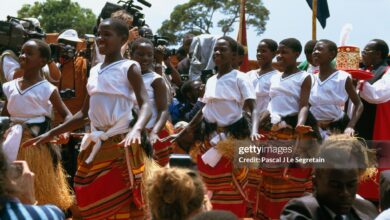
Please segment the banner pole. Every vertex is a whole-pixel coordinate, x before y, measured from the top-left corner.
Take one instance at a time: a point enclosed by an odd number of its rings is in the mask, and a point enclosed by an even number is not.
[[[312,0],[312,40],[316,40],[317,36],[316,35],[316,28],[317,30],[316,26],[317,22],[316,24],[317,10],[317,0]]]

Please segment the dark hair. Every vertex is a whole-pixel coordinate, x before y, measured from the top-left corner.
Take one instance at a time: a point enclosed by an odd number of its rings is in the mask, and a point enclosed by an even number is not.
[[[229,211],[217,210],[211,210],[213,211],[209,211],[201,213],[195,216],[194,216],[193,220],[231,220],[238,220],[238,217],[233,214],[233,213]]]
[[[128,24],[124,21],[120,19],[116,18],[106,18],[108,19],[104,19],[100,24],[106,23],[113,27],[114,31],[120,36],[122,36],[126,38],[126,40],[129,36],[129,33]]]
[[[32,41],[36,43],[38,47],[39,52],[41,57],[45,59],[48,62],[50,60],[51,56],[51,50],[48,44],[45,42],[39,39],[31,39],[26,42]]]
[[[378,39],[374,39],[370,41],[375,42],[374,48],[376,48],[374,49],[381,52],[381,57],[382,59],[386,59],[388,57],[389,53],[389,48],[387,44],[384,40]]]
[[[277,42],[271,39],[264,39],[260,41],[259,44],[263,42],[264,43],[266,44],[269,49],[273,52],[276,52],[278,47],[278,46]]]
[[[322,39],[317,42],[322,42],[326,44],[327,47],[330,52],[334,52],[336,57],[338,52],[338,48],[336,44],[336,43],[333,42],[333,41],[326,39]]]
[[[288,38],[283,40],[279,43],[279,44],[283,45],[291,49],[295,52],[298,52],[299,54],[299,56],[302,51],[302,46],[299,40],[298,40],[294,38]]]
[[[315,46],[317,42],[317,40],[310,40],[305,44],[304,51],[305,54],[310,53],[310,54],[312,53]]]
[[[131,43],[131,54],[133,54],[135,50],[136,50],[139,45],[143,43],[151,45],[152,48],[154,48],[153,42],[150,39],[141,37],[142,38],[138,38]]]
[[[237,55],[241,56],[245,55],[245,50],[243,46],[239,43],[237,43]]]
[[[187,93],[192,89],[196,82],[197,83],[203,84],[202,83],[200,80],[189,80],[185,82],[184,82],[180,90],[183,95]]]
[[[227,36],[223,36],[223,37],[218,38],[218,40],[223,40],[227,41],[232,52],[236,53],[238,50],[238,43],[232,38]]]

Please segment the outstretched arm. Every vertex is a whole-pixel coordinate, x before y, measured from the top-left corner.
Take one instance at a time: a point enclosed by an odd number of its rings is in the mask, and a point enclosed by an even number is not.
[[[87,94],[86,96],[81,110],[74,115],[70,119],[66,121],[62,124],[40,136],[37,137],[33,139],[31,139],[23,143],[23,147],[29,146],[32,145],[39,145],[44,144],[52,140],[54,137],[69,131],[72,131],[82,127],[89,121],[87,119],[89,107],[89,95]]]

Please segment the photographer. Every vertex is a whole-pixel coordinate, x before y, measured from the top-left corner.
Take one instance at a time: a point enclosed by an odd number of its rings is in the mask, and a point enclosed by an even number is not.
[[[170,103],[172,99],[176,94],[176,91],[182,84],[181,78],[179,73],[176,68],[175,68],[171,62],[170,57],[172,55],[170,50],[164,45],[159,43],[158,39],[156,42],[155,40],[155,71],[162,76],[168,88],[169,96],[170,94],[169,101]]]
[[[62,76],[58,86],[59,88],[60,94],[63,99],[68,99],[77,97],[82,99],[83,94],[85,94],[85,86],[87,73],[86,72],[87,68],[86,67],[87,63],[84,57],[78,55],[77,50],[77,44],[81,42],[76,31],[72,29],[69,29],[64,31],[58,36],[56,44],[51,44],[52,58],[57,64],[60,70],[61,70]],[[75,110],[76,109],[81,106],[75,106]]]
[[[0,219],[6,220],[31,219],[65,219],[64,215],[57,206],[47,205],[40,206],[34,205],[39,201],[36,201],[34,193],[34,173],[31,172],[26,162],[24,161],[16,161],[9,165],[0,146]]]

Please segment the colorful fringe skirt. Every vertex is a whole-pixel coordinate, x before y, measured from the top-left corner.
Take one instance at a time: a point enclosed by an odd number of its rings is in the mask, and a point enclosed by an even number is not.
[[[253,204],[253,208],[254,218],[270,220],[271,219],[278,219],[283,208],[290,199],[301,197],[306,192],[312,192],[312,168],[292,168],[287,165],[283,165],[282,167],[269,167],[264,164],[257,171],[253,172],[252,179],[256,176],[258,177],[258,185],[256,189],[255,198],[251,197]],[[284,130],[277,132],[263,132],[268,139],[272,139],[284,141],[295,141],[296,137],[293,131],[289,130]],[[306,138],[312,138],[311,136]]]
[[[212,167],[204,163],[201,157],[211,147],[208,141],[206,141],[201,150],[197,156],[197,164],[199,172],[203,179],[208,190],[212,192],[211,202],[214,210],[225,210],[233,212],[237,217],[242,218],[246,217],[246,209],[247,197],[244,191],[244,189],[247,183],[248,168],[236,168],[233,163],[233,157],[226,155],[235,152],[229,149],[224,149],[231,152],[222,153],[222,157],[215,167]],[[221,144],[219,142],[217,149],[221,152],[220,147],[224,148],[224,143],[228,145],[235,145],[231,143],[234,139],[226,141]]]
[[[172,144],[169,139],[168,141],[163,142],[157,141],[157,142],[153,144],[153,148],[154,152],[153,159],[162,167],[166,166],[169,162],[169,158],[173,151]],[[171,135],[174,134],[174,129],[172,124],[168,121],[167,120],[165,127],[160,131],[158,135],[160,139],[162,139]]]
[[[145,207],[142,181],[145,175],[144,171],[148,165],[148,160],[141,146],[137,144],[129,146],[129,153],[131,168],[131,172],[135,181],[131,189],[130,184],[129,171],[127,167],[125,152],[124,147],[118,144],[123,140],[124,135],[117,135],[103,142],[101,148],[92,163],[88,164],[84,162],[91,152],[93,145],[88,146],[86,149],[80,152],[78,160],[79,165],[74,179],[75,185],[74,187],[79,208],[82,216],[84,220],[113,219],[145,219]]]

